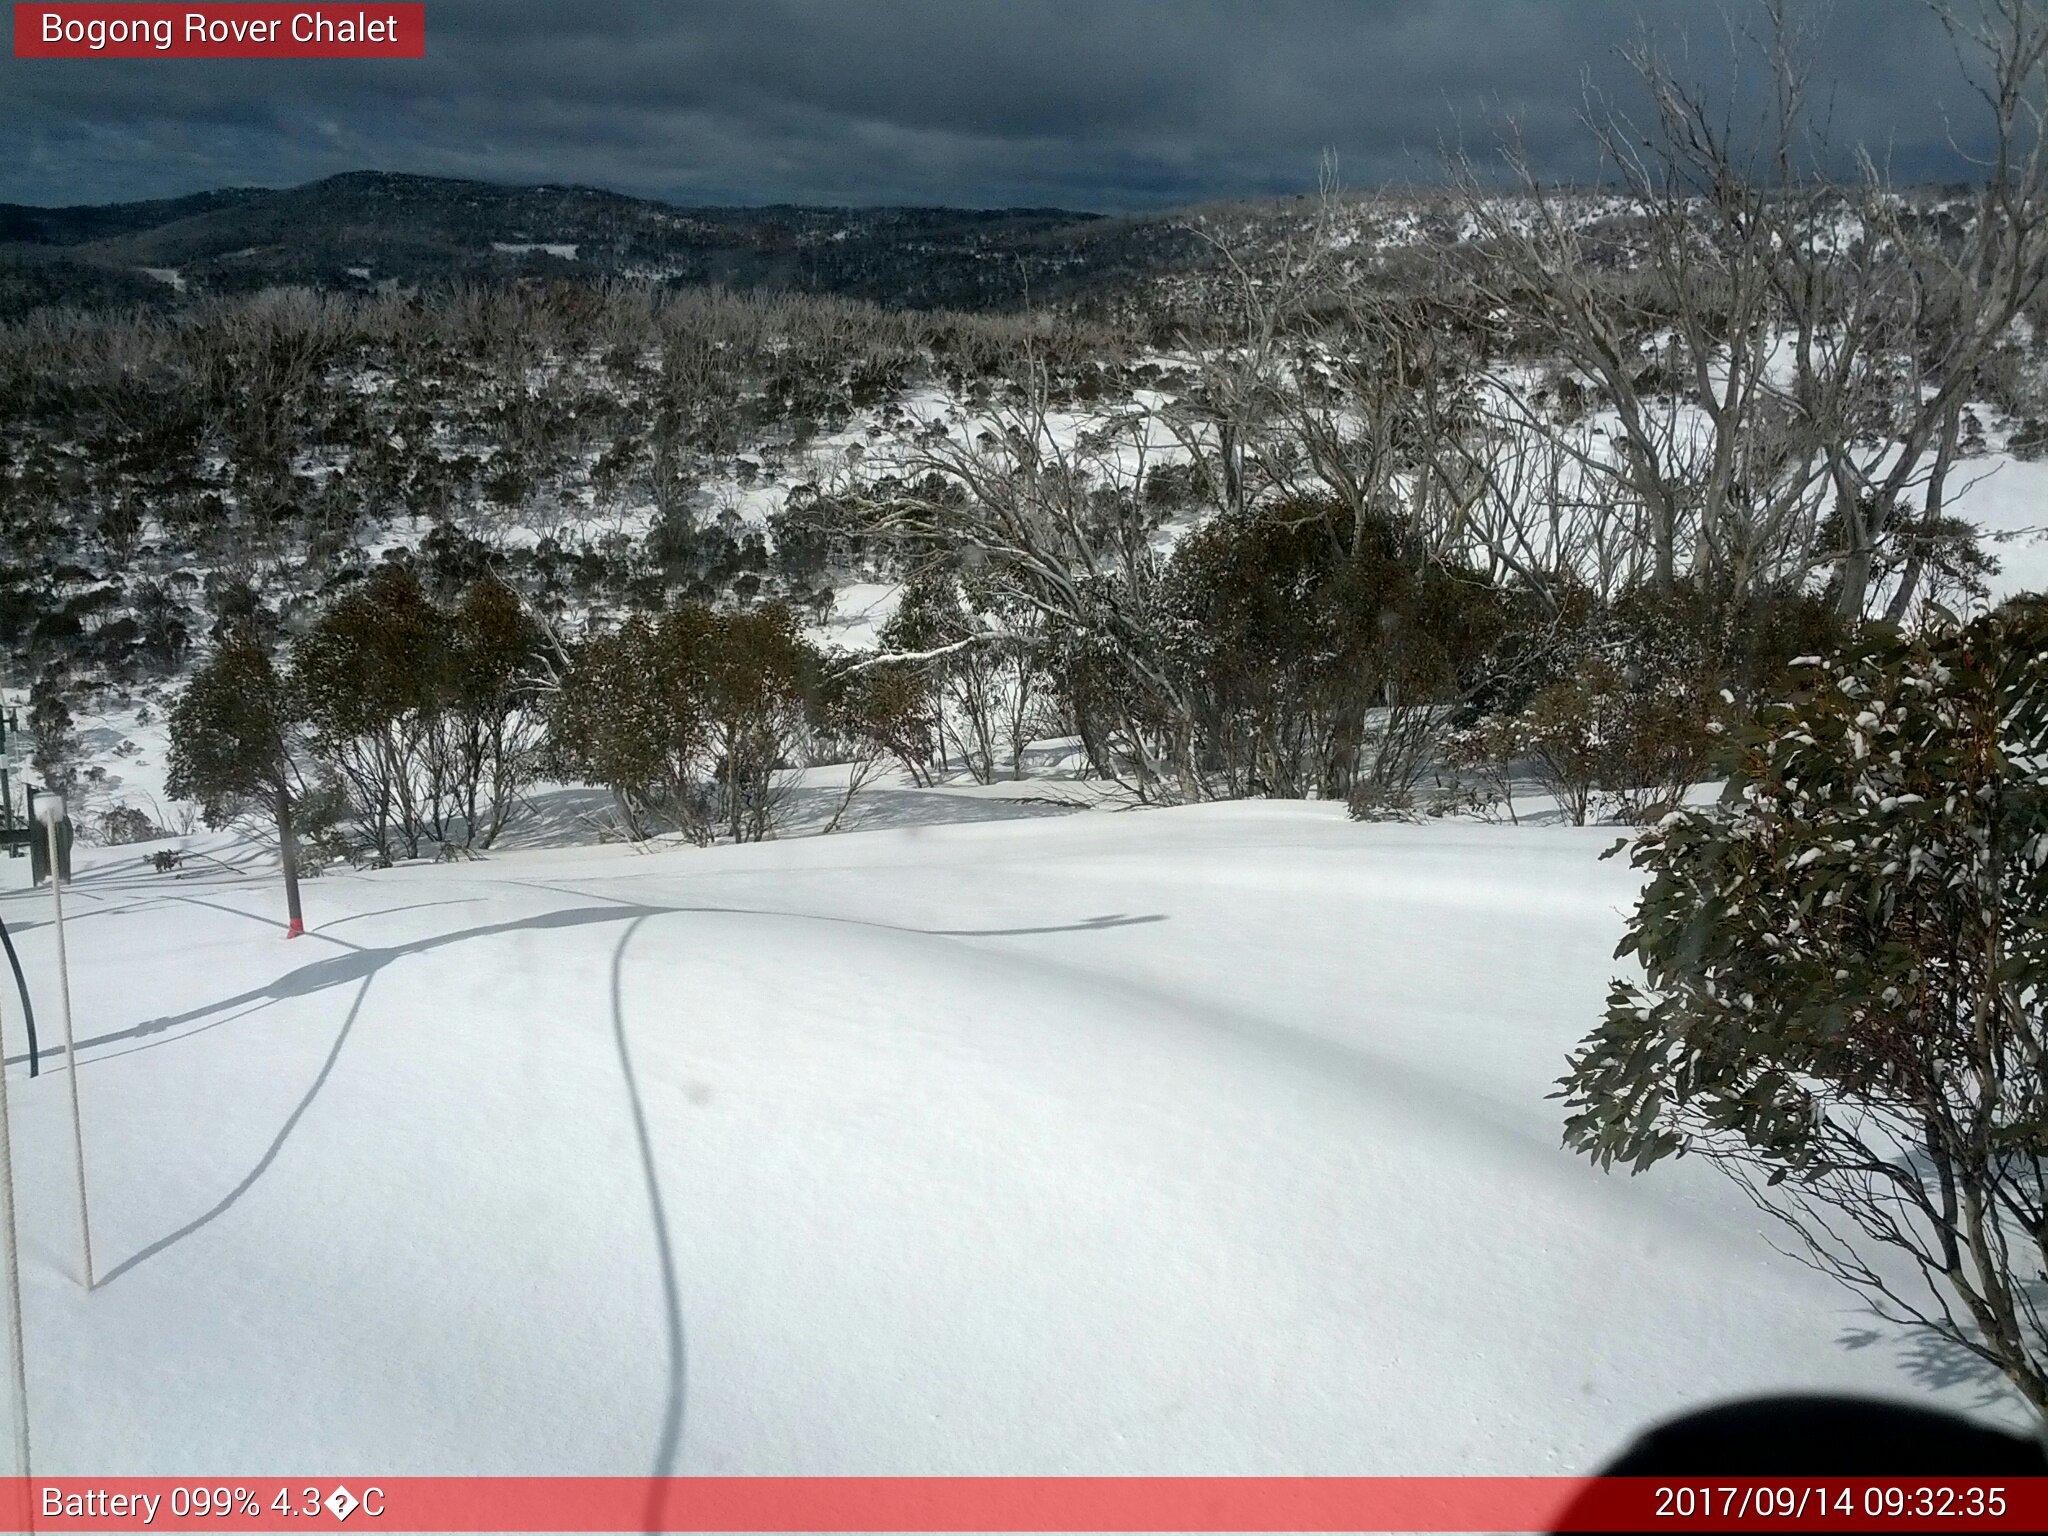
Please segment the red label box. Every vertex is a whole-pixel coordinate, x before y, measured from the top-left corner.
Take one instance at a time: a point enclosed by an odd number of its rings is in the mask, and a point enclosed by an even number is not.
[[[62,3],[49,3],[17,3],[14,8],[14,53],[21,59],[253,58],[258,59],[324,58],[413,59],[425,57],[424,3],[260,4]]]
[[[944,1532],[1612,1532],[2037,1531],[2048,1529],[2048,1477],[1950,1478],[1138,1477],[325,1477],[0,1479],[0,1531],[178,1531],[577,1532],[939,1533]]]

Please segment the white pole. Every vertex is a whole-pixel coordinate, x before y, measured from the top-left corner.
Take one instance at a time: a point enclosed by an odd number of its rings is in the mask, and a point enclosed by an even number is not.
[[[79,1088],[78,1058],[73,1029],[61,892],[62,880],[59,863],[59,826],[66,814],[62,796],[47,794],[39,798],[36,809],[47,830],[56,945],[59,973],[59,998],[65,1045],[74,1146],[85,1286],[90,1291],[95,1283],[90,1234],[85,1156],[83,1146]]]
[[[11,1131],[6,1080],[4,1032],[0,1032],[0,1224],[4,1224],[5,1258],[4,1266],[7,1297],[9,1338],[16,1416],[16,1461],[24,1485],[30,1477],[29,1407],[25,1363],[23,1308],[18,1255],[19,1244],[11,1150]]]

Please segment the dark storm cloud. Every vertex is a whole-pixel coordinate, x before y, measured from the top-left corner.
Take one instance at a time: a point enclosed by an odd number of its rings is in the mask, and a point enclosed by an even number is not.
[[[1042,204],[1117,209],[1303,189],[1328,147],[1351,186],[1431,177],[1446,140],[1485,145],[1511,116],[1547,173],[1582,178],[1595,169],[1578,116],[1585,80],[1628,99],[1628,75],[1614,51],[1646,26],[1693,74],[1725,87],[1735,60],[1729,27],[1756,18],[1743,0],[1172,0],[772,0],[638,4],[620,0],[429,0],[427,59],[409,62],[19,61],[0,62],[0,200],[57,203],[163,196],[227,184],[285,185],[360,167],[601,186],[691,202]],[[1845,0],[1816,17],[1815,53],[1837,140],[1871,144],[1911,178],[1963,175],[1943,109],[1967,122],[1968,98],[1943,37],[1918,0]]]

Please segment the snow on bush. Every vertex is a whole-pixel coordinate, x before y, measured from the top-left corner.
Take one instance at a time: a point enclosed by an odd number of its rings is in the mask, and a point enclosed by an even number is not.
[[[1614,984],[1605,1021],[1574,1055],[1562,1084],[1569,1144],[1605,1166],[1696,1153],[1720,1164],[1793,1233],[1800,1255],[1859,1291],[1885,1317],[1924,1326],[2001,1371],[2037,1410],[2048,1414],[2048,1321],[2042,1313],[2048,1254],[2048,784],[2048,600],[2022,599],[1974,622],[1910,637],[1884,629],[1809,671],[1811,686],[1742,734],[1730,756],[1728,791],[1718,807],[1677,810],[1637,838],[1631,860],[1651,878],[1618,953],[1640,958],[1647,977]]]

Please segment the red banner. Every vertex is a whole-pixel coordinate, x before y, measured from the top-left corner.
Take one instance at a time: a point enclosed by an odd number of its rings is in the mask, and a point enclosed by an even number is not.
[[[225,1479],[63,1478],[0,1481],[0,1530],[519,1532],[909,1532],[1766,1531],[2048,1530],[2048,1478],[1490,1478],[1118,1477],[246,1478]]]
[[[203,3],[188,5],[151,3],[61,3],[16,4],[14,8],[14,49],[16,58],[76,59],[123,58],[424,58],[424,3],[290,4]]]

